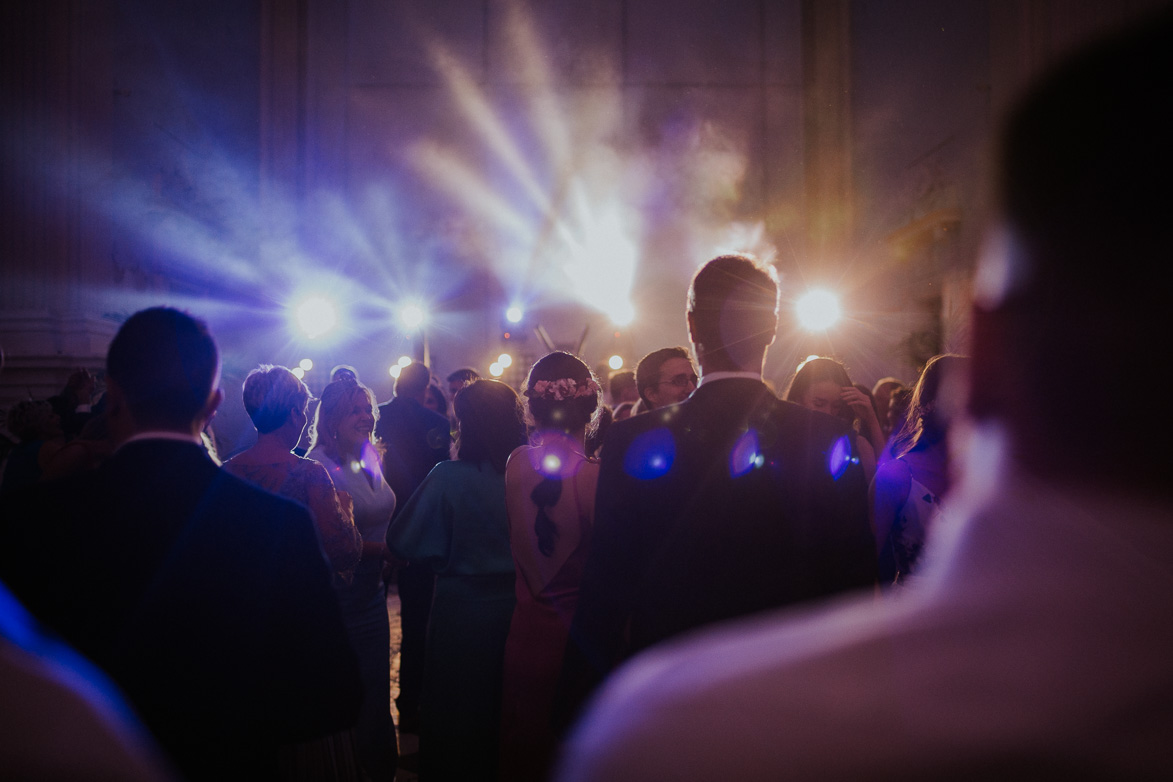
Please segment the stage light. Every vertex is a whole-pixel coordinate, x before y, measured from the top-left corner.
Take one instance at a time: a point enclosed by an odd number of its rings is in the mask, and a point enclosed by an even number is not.
[[[413,359],[409,356],[403,355],[398,359],[397,366],[401,368],[405,367],[413,363]]]
[[[305,374],[305,370],[300,366],[291,369],[292,374],[300,380],[304,378]]]
[[[507,353],[501,353],[498,359],[497,363],[502,367],[507,368],[512,365],[513,361],[512,356]]]
[[[608,311],[608,315],[613,324],[619,326],[627,326],[634,320],[635,314],[634,308],[630,302],[624,299],[614,303]]]
[[[841,318],[841,311],[838,299],[834,293],[821,289],[814,289],[809,291],[800,298],[796,305],[796,311],[801,325],[809,331],[822,331],[830,328]]]
[[[490,375],[495,378],[501,377],[504,372],[504,368],[499,362],[495,362],[490,365],[489,370]]]
[[[332,300],[322,295],[313,294],[305,297],[295,304],[292,310],[294,320],[297,326],[305,337],[312,340],[327,334],[338,325],[338,315],[336,307]]]
[[[400,375],[402,370],[402,366],[398,364],[394,364],[389,368],[389,372],[390,376],[397,379]]]
[[[422,306],[416,302],[409,302],[400,307],[399,314],[400,320],[407,329],[414,330],[422,326],[426,319],[426,313]]]
[[[299,367],[303,372],[307,372],[313,369],[313,361],[308,358],[303,358],[299,363]]]
[[[624,364],[622,357],[618,355],[612,355],[608,361],[608,366],[613,370],[618,370],[622,368]]]
[[[524,316],[523,310],[518,305],[512,305],[506,311],[505,316],[507,321],[514,324],[520,323]]]

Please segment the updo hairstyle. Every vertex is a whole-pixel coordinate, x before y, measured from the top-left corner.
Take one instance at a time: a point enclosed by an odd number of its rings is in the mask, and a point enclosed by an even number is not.
[[[591,369],[579,358],[567,352],[554,351],[539,359],[532,367],[526,380],[524,394],[528,402],[527,406],[529,417],[536,428],[572,432],[586,426],[588,433],[595,428],[601,404],[601,388]],[[567,395],[569,384],[563,384],[561,393],[554,393],[550,387],[537,385],[541,383],[555,384],[564,380],[574,381],[575,391]],[[593,382],[594,390],[585,394],[582,388]]]

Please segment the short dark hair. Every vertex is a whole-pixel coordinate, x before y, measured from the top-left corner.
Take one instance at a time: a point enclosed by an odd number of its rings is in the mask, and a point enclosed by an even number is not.
[[[204,322],[173,308],[157,307],[136,312],[119,329],[110,346],[107,356],[107,374],[120,388],[135,425],[141,428],[177,429],[190,426],[202,411],[215,388],[219,371],[219,356],[215,342]]]
[[[778,285],[772,267],[759,265],[754,257],[746,254],[728,254],[711,259],[694,276],[688,293],[688,310],[693,326],[694,341],[706,359],[717,365],[743,367],[759,363],[766,349],[773,341],[777,327]]]
[[[514,390],[506,384],[494,380],[478,379],[458,391],[454,398],[454,411],[459,424],[457,454],[460,460],[477,463],[488,462],[496,472],[504,473],[508,458],[514,449],[526,443],[526,428],[520,399]]]
[[[477,371],[470,367],[464,367],[455,370],[446,377],[446,382],[451,383],[457,382],[466,383],[470,383],[481,378]]]
[[[635,372],[631,370],[618,370],[611,373],[608,378],[608,392],[613,401],[619,399],[628,388],[636,387],[636,381]]]
[[[413,362],[401,368],[400,373],[395,382],[394,391],[397,396],[401,395],[411,398],[418,396],[425,391],[431,380],[430,370],[425,364],[418,362]]]
[[[636,387],[640,397],[650,408],[652,404],[645,394],[646,390],[660,381],[660,374],[663,364],[673,358],[682,358],[692,363],[689,351],[681,346],[663,348],[650,352],[641,359],[635,371]]]
[[[985,258],[975,281],[970,409],[976,417],[1005,420],[1019,461],[1037,475],[1070,481],[1084,479],[1170,494],[1173,484],[1168,479],[1169,458],[1160,437],[1153,437],[1151,408],[1126,395],[1112,396],[1112,384],[1099,383],[1096,413],[1088,414],[1086,396],[1076,392],[1092,376],[1122,380],[1167,352],[1169,290],[1173,290],[1173,267],[1167,261],[1173,238],[1168,192],[1173,176],[1173,118],[1160,96],[1173,94],[1173,13],[1167,10],[1072,56],[1036,84],[1010,115],[1003,134],[999,165],[999,201],[1010,246]]]

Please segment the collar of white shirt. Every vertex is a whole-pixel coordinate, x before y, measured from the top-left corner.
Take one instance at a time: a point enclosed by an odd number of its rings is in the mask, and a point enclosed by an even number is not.
[[[761,382],[762,378],[760,373],[751,371],[718,371],[703,374],[697,387],[721,380],[736,378],[751,379]]]
[[[200,438],[178,432],[170,431],[155,431],[151,430],[137,433],[129,438],[118,447],[120,448],[131,442],[147,440],[169,440],[199,445],[202,447],[203,444]]]

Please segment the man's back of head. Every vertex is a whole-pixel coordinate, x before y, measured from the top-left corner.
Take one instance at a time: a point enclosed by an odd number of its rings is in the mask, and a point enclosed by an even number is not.
[[[395,396],[423,402],[426,390],[430,382],[431,374],[427,366],[419,362],[412,362],[401,369],[395,384]]]
[[[479,374],[475,369],[468,367],[462,367],[450,373],[446,378],[450,399],[455,397],[455,394],[463,387],[481,378]]]
[[[217,347],[205,323],[175,309],[159,307],[136,312],[121,327],[110,345],[107,357],[107,377],[138,431],[155,430],[191,432],[199,427],[217,390],[219,359]]]
[[[760,371],[765,352],[774,339],[777,326],[778,285],[772,269],[758,264],[750,255],[734,254],[719,256],[706,263],[693,277],[688,296],[688,318],[690,333],[703,369],[710,371]]]
[[[1019,463],[1037,475],[1064,482],[1092,482],[1170,495],[1169,460],[1148,406],[1137,402],[1128,380],[1154,379],[1158,394],[1167,375],[1168,295],[1173,289],[1173,267],[1167,262],[1173,243],[1169,185],[1173,178],[1173,115],[1166,110],[1166,96],[1173,94],[1173,14],[1166,12],[1148,24],[1089,49],[1063,64],[1031,90],[1007,123],[999,166],[1003,232],[984,257],[976,281],[971,408],[976,417],[1000,419],[1008,426]]]

